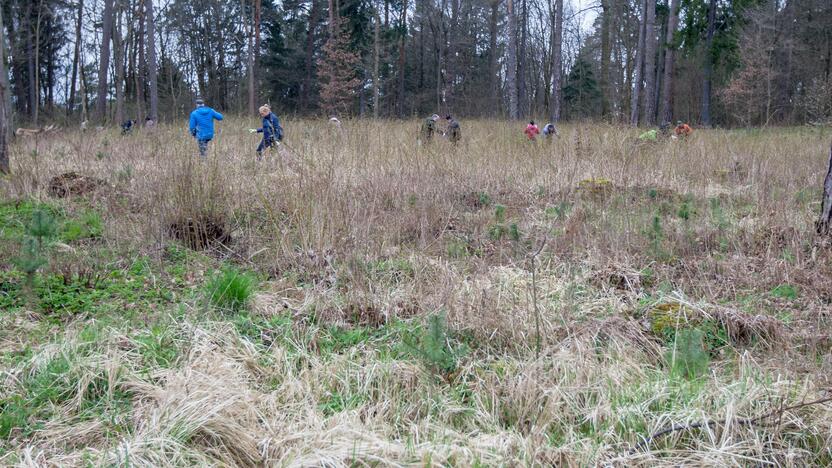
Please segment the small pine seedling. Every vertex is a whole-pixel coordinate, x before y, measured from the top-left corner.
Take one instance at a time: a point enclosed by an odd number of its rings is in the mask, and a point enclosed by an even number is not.
[[[410,354],[419,359],[428,371],[441,376],[448,382],[458,368],[459,362],[467,352],[464,347],[453,347],[450,342],[450,338],[444,314],[435,314],[428,317],[427,325],[417,340],[407,336],[403,338],[403,342]]]
[[[37,270],[49,263],[46,257],[49,241],[57,234],[57,224],[53,217],[43,210],[38,209],[33,212],[30,224],[26,226],[25,235],[20,256],[15,259],[14,263],[22,272],[26,274],[26,284],[30,294],[33,294],[34,281]]]
[[[693,380],[707,372],[710,361],[710,356],[705,346],[705,333],[701,330],[697,328],[678,330],[675,335],[675,339],[674,348],[669,351],[670,357],[671,374]]]

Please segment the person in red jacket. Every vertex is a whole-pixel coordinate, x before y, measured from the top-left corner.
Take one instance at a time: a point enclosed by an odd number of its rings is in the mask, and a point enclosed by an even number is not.
[[[526,128],[524,132],[527,137],[530,141],[535,141],[536,137],[540,132],[539,127],[533,122],[535,121],[530,121]]]
[[[693,133],[693,129],[687,124],[682,122],[683,121],[678,121],[675,130],[675,135],[678,137],[688,137]]]

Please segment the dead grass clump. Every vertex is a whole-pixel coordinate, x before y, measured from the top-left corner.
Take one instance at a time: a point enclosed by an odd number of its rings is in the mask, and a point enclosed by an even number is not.
[[[634,350],[639,350],[653,364],[660,362],[662,355],[661,343],[657,338],[646,333],[640,323],[634,320],[618,316],[613,316],[602,319],[592,320],[571,334],[566,344],[580,348],[592,347],[606,349],[611,349],[625,355]]]
[[[478,210],[492,206],[492,198],[488,193],[479,191],[464,192],[460,197],[461,203],[466,207],[472,210]]]
[[[657,187],[642,185],[634,185],[626,189],[627,192],[631,201],[647,200],[675,202],[681,200],[682,196],[675,190],[667,187]]]
[[[707,312],[713,319],[725,329],[733,345],[748,345],[755,344],[770,348],[775,344],[783,342],[787,333],[782,322],[772,317],[760,314],[754,315],[744,313],[735,309],[720,307]]]
[[[216,215],[201,215],[203,216],[181,218],[169,223],[168,230],[169,235],[174,238],[181,241],[186,246],[194,250],[204,250],[210,247],[227,246],[233,241],[230,233],[227,229],[224,221]]]
[[[774,344],[783,342],[787,335],[784,324],[778,319],[760,314],[752,315],[731,308],[714,306],[698,307],[682,302],[665,302],[654,306],[646,312],[647,326],[654,336],[660,339],[665,339],[675,331],[692,328],[703,327],[719,330],[726,336],[730,345],[737,346],[746,346],[757,345],[770,349]]]
[[[743,183],[747,181],[749,172],[745,165],[736,159],[731,165],[725,168],[716,169],[712,173],[720,182],[725,183],[733,182],[734,183]]]
[[[577,190],[582,198],[597,200],[605,199],[613,194],[621,191],[621,188],[614,184],[611,180],[604,178],[592,178],[582,180],[578,183]]]
[[[602,289],[607,289],[612,288],[619,291],[636,294],[643,290],[645,279],[642,271],[621,263],[611,263],[597,271],[591,276],[591,280],[594,285]]]
[[[80,196],[84,196],[92,193],[100,188],[108,185],[106,181],[90,176],[81,175],[75,172],[67,172],[51,178],[48,184],[48,194],[55,198],[63,198]]]

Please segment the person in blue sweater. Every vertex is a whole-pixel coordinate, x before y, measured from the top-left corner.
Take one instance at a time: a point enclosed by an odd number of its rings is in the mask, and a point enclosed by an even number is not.
[[[256,150],[258,160],[262,160],[262,152],[267,148],[271,148],[283,139],[283,130],[276,115],[272,113],[269,105],[264,105],[259,108],[259,114],[262,119],[262,124],[261,128],[255,129],[249,129],[249,133],[263,133],[263,137]]]
[[[208,143],[213,139],[214,133],[214,120],[223,121],[223,115],[209,107],[205,106],[204,101],[199,98],[196,101],[196,109],[190,115],[189,130],[191,134],[198,142],[200,157],[207,158],[207,151]]]

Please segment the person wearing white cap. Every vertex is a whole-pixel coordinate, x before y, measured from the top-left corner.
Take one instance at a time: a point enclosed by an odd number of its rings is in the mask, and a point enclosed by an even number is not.
[[[419,141],[426,144],[431,142],[433,135],[436,131],[436,123],[440,118],[438,114],[433,114],[424,121],[421,127],[420,136]]]

